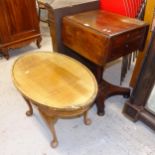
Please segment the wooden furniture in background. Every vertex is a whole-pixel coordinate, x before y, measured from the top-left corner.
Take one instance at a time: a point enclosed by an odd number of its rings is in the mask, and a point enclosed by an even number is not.
[[[65,51],[66,47],[64,45],[62,41],[61,30],[62,18],[67,15],[71,15],[73,14],[82,12],[91,10],[98,9],[99,7],[99,1],[97,0],[65,0],[67,1],[61,0],[56,0],[51,2],[51,0],[47,0],[46,7],[48,10],[48,19],[50,28],[50,32],[52,40],[53,50],[58,52],[62,52]]]
[[[34,0],[1,0],[0,3],[0,11],[1,9],[0,18],[0,52],[2,52],[6,59],[9,59],[9,49],[21,47],[33,41],[36,41],[38,47],[40,47],[41,36],[40,34],[38,17],[36,7],[36,1]]]
[[[46,0],[40,0],[36,1],[38,2],[38,7],[39,11],[38,12],[39,16],[39,20],[44,22],[48,22],[48,20],[42,20],[41,17],[41,10],[46,10],[45,1]]]
[[[47,3],[47,0],[42,0],[37,0],[38,4],[38,8],[39,12],[38,10],[39,18],[39,20],[46,23],[50,23],[48,22],[48,17],[44,17],[46,18],[47,18],[47,19],[42,19],[41,17],[41,13],[43,9],[45,14],[46,14],[47,9],[45,4]],[[48,0],[49,1],[51,2],[49,3],[53,3],[54,0]],[[45,15],[44,14],[44,16],[45,16]]]
[[[117,0],[117,3],[113,3],[113,0],[100,0],[101,8],[102,9],[106,11],[120,14],[126,16],[143,20],[144,16],[146,1],[147,0]],[[134,51],[128,55],[124,56],[122,60],[121,74],[120,79],[120,84],[122,83],[125,77],[128,70],[130,69],[132,62],[133,61],[135,60],[138,54],[138,51]]]
[[[150,42],[150,43],[149,47],[147,49],[146,56],[138,77],[138,79],[135,85],[131,96],[129,100],[126,102],[124,107],[123,112],[127,117],[134,121],[141,120],[147,124],[155,130],[155,115],[153,114],[146,108],[147,102],[150,96],[151,92],[155,86],[154,83],[155,85],[155,28]]]
[[[151,28],[152,20],[153,22],[153,17],[155,13],[155,0],[147,0],[145,13],[144,20],[145,21],[150,24],[150,29],[149,27],[148,35],[146,41],[146,45],[142,53],[141,51],[138,55],[134,70],[130,81],[130,86],[133,87],[135,86],[137,79],[138,75],[139,75],[142,64],[146,53],[148,44],[152,34]]]
[[[77,53],[79,55],[85,58],[82,62],[88,66],[94,73],[97,79],[99,86],[99,93],[96,102],[99,116],[104,114],[104,102],[106,98],[113,95],[120,94],[126,96],[130,96],[130,90],[126,88],[117,87],[109,83],[102,79],[103,74],[105,65],[109,62],[126,55],[130,53],[135,50],[142,50],[144,46],[148,28],[148,24],[142,21],[134,19],[104,11],[98,10],[93,10],[95,11],[90,11],[72,15],[71,16],[67,16],[63,18],[62,29],[62,35],[64,44],[68,50],[63,50],[62,52],[73,56],[73,53]]]
[[[58,53],[46,52],[39,52],[35,53],[27,54],[19,58],[15,62],[12,71],[13,81],[16,87],[24,97],[29,107],[29,111],[26,114],[29,116],[33,114],[32,105],[30,104],[35,104],[38,108],[43,117],[49,126],[53,135],[52,147],[56,147],[58,145],[58,141],[55,133],[54,124],[59,117],[69,118],[77,116],[84,115],[84,122],[87,126],[91,123],[87,116],[87,112],[94,101],[96,97],[98,90],[97,84],[96,80],[94,76],[84,65],[72,58]]]

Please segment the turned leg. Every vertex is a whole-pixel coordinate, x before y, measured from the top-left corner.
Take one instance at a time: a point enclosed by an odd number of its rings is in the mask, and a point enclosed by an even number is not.
[[[104,93],[103,88],[101,83],[99,86],[99,89],[98,94],[96,99],[97,113],[99,116],[103,116],[105,113],[105,109],[104,111],[105,107],[105,104],[104,104],[106,97],[106,93]]]
[[[41,42],[42,38],[40,37],[39,37],[36,42],[37,47],[40,48],[41,48]]]
[[[32,104],[31,106],[30,100],[29,100],[23,96],[23,97],[25,100],[29,108],[29,109],[26,113],[27,116],[31,116],[33,113]]]
[[[84,121],[85,125],[90,125],[92,121],[90,121],[92,120],[88,118],[88,109],[84,114]]]
[[[51,146],[52,148],[56,148],[58,145],[58,140],[56,134],[56,132],[54,126],[57,120],[57,118],[48,116],[40,110],[39,111],[40,113],[46,122],[48,126],[51,131],[53,138],[53,140],[51,142]]]

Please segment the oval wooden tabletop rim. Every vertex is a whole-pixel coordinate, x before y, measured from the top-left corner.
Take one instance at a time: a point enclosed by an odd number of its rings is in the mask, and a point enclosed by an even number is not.
[[[12,79],[14,84],[16,88],[23,96],[27,98],[31,101],[32,101],[32,103],[38,106],[40,106],[54,110],[64,111],[68,111],[77,110],[83,109],[90,106],[95,99],[98,92],[98,87],[95,76],[93,74],[87,67],[75,59],[66,55],[60,53],[47,51],[37,51],[34,53],[28,53],[23,55],[16,59],[13,65],[12,70]],[[67,58],[65,59],[69,59],[74,62],[81,66],[85,69],[92,79],[94,84],[94,88],[95,88],[93,93],[91,97],[87,99],[87,104],[84,104],[81,106],[78,105],[77,107],[75,106],[71,107],[73,106],[67,107],[68,106],[64,107],[60,107],[62,108],[46,105],[38,101],[37,101],[29,96],[23,92],[23,91],[18,85],[14,75],[14,70],[15,66],[20,59],[30,55],[34,55],[36,54],[44,54],[57,55]]]

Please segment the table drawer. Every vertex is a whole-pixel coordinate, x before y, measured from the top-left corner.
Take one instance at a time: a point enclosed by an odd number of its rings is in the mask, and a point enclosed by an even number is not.
[[[110,53],[109,54],[108,62],[113,60],[119,57],[126,55],[130,52],[141,49],[141,48],[143,45],[143,39],[145,36],[145,29],[143,28],[142,28],[128,32],[127,33],[116,36],[111,39],[111,43],[110,45],[112,48]]]
[[[120,34],[113,37],[112,37],[111,41],[114,48],[116,47],[120,47],[118,46],[123,45],[127,43],[128,42],[133,40],[133,41],[142,37],[144,37],[144,31],[145,33],[144,28],[139,28],[141,29],[137,29],[129,32],[125,32],[124,34]]]

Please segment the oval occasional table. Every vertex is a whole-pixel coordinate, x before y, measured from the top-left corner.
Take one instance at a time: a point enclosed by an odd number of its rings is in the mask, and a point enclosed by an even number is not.
[[[44,119],[49,127],[53,136],[53,139],[51,143],[52,148],[57,147],[58,142],[54,126],[58,118],[67,118],[79,116],[84,115],[84,123],[88,126],[91,122],[91,120],[87,118],[87,113],[95,99],[98,91],[98,88],[96,80],[93,74],[83,65],[74,59],[59,53],[51,52],[34,52],[36,53],[27,54],[18,58],[15,62],[13,66],[12,73],[13,81],[16,87],[22,95],[26,101],[28,105],[29,109],[26,113],[27,116],[31,116],[33,113],[32,104],[36,105],[41,115]]]

